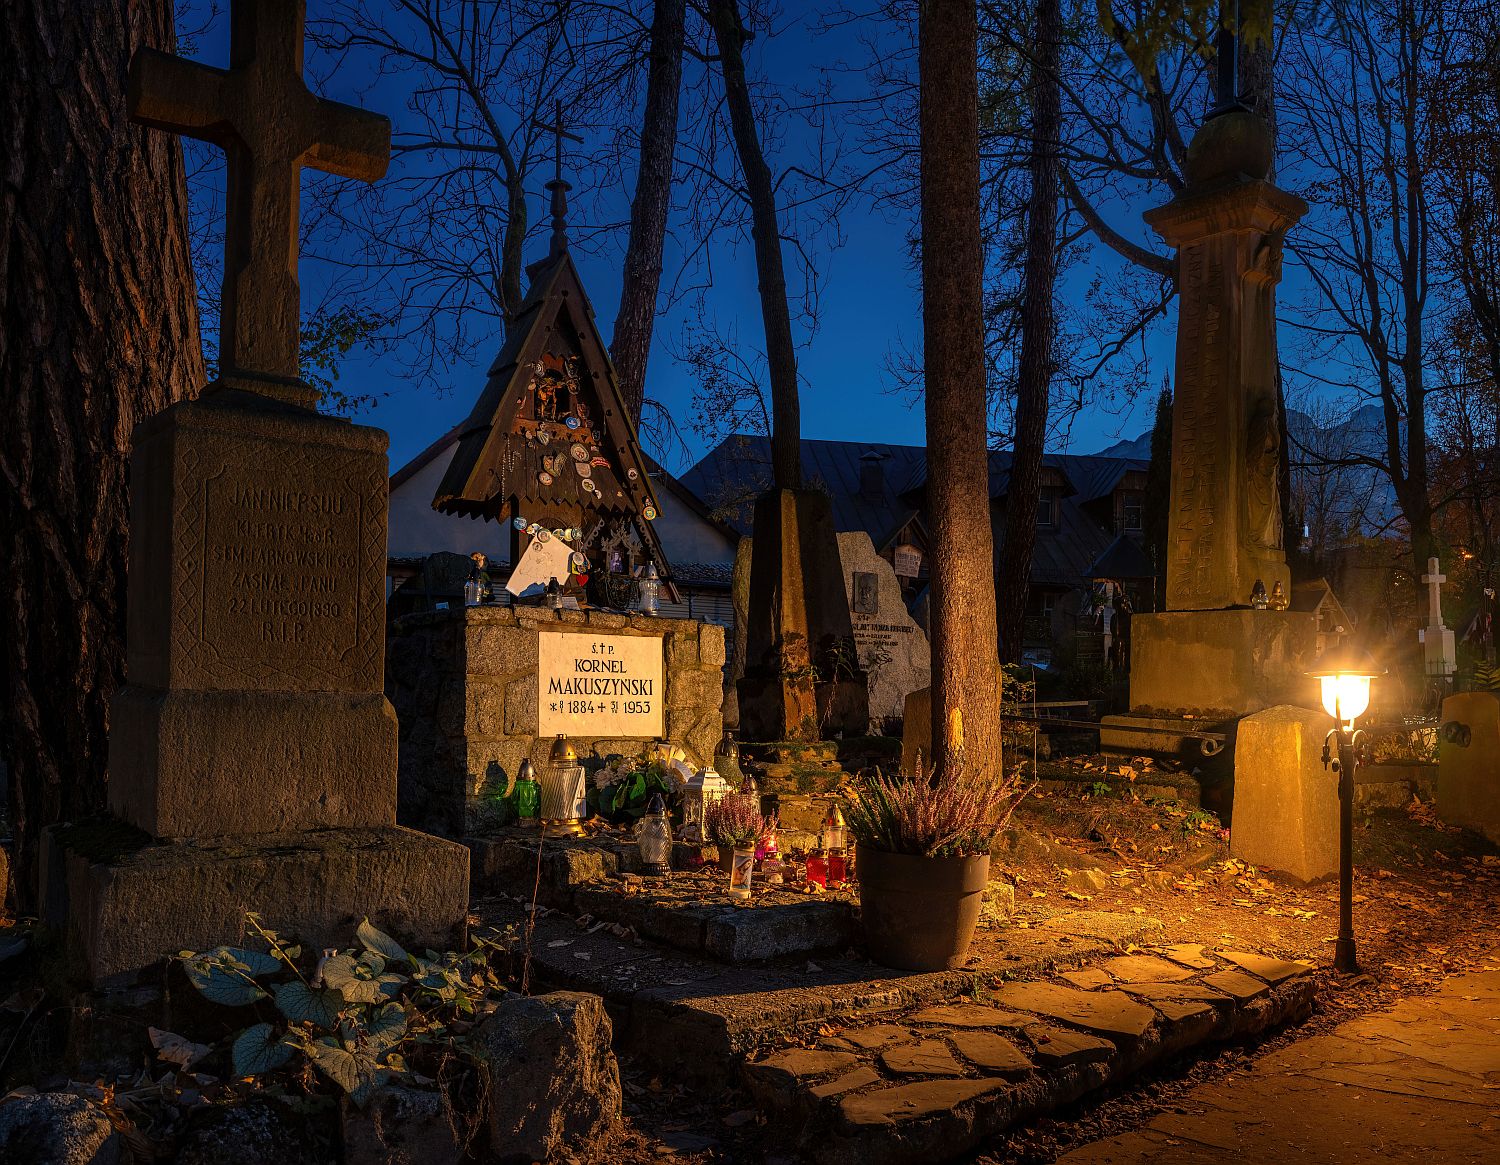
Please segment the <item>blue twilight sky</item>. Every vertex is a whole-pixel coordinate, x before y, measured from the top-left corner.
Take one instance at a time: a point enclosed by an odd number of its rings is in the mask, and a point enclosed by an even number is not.
[[[910,266],[907,215],[857,201],[841,215],[842,246],[824,254],[820,323],[811,339],[799,328],[803,437],[918,444],[925,440],[921,404],[894,390],[889,365],[894,353],[920,345],[921,323],[916,271]],[[471,366],[448,369],[435,390],[403,379],[397,360],[355,352],[341,367],[340,386],[352,394],[375,394],[379,400],[354,418],[389,431],[393,471],[468,414],[502,338],[496,324]],[[790,85],[814,85],[829,62],[860,63],[866,50],[854,25],[820,34],[792,1],[778,35],[754,40],[747,51],[750,74]],[[1119,439],[1134,437],[1150,424],[1156,387],[1170,362],[1175,310],[1138,347],[1150,360],[1149,389],[1128,402],[1085,408],[1073,422],[1064,447],[1090,453]],[[762,335],[753,256],[747,239],[727,233],[714,245],[709,309],[720,327],[733,330],[742,344],[759,350]],[[390,115],[398,135],[411,124],[404,79],[344,68],[330,75],[309,47],[309,83],[323,95]],[[689,411],[694,387],[691,375],[666,349],[695,309],[690,298],[658,318],[646,392],[681,419]],[[618,229],[596,250],[574,252],[607,343],[618,303],[624,231]],[[228,64],[227,21],[222,12],[197,9],[180,18],[194,21],[191,55],[215,66]],[[545,182],[550,165],[535,173],[530,199],[536,232],[527,245],[528,262],[545,254]],[[635,161],[629,157],[621,167],[626,185],[594,204],[594,213],[625,221]],[[1084,311],[1083,292],[1094,273],[1092,263],[1073,268],[1059,289],[1066,310]],[[304,259],[301,270],[304,309],[319,300],[330,276],[320,263]],[[669,467],[680,472],[705,452],[702,442],[684,428],[688,450],[656,451]],[[772,165],[792,163],[807,142],[793,129],[782,138]],[[196,145],[195,158],[212,157],[217,170],[197,192],[223,182],[218,152]],[[842,70],[834,81],[850,94],[865,84],[862,72]],[[676,239],[669,241],[665,282],[681,252]],[[326,5],[310,0],[309,20],[316,20]],[[585,209],[574,206],[574,220],[586,233]],[[1135,237],[1148,241],[1143,224]]]

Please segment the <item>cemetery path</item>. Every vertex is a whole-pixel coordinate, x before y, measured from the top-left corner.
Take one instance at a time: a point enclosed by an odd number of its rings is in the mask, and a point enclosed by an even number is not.
[[[1366,1162],[1460,1163],[1493,1161],[1500,1142],[1500,969],[1449,977],[1427,996],[1408,998],[1390,1008],[1345,1022],[1331,1031],[1292,1042],[1260,1058],[1247,1070],[1198,1086],[1142,1128],[1093,1143],[1059,1158],[1060,1165],[1191,1165],[1214,1162],[1274,1162],[1278,1165],[1362,1165]]]

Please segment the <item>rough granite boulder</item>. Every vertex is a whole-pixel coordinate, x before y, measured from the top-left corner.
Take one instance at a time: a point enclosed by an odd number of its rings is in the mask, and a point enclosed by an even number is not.
[[[618,1064],[611,1046],[612,1027],[600,997],[586,993],[558,992],[540,996],[511,996],[476,1030],[476,1040],[486,1056],[489,1075],[489,1118],[491,1154],[496,1161],[547,1161],[610,1137],[621,1121],[622,1095]]]
[[[321,1148],[306,1118],[273,1101],[257,1098],[237,1105],[204,1107],[194,1114],[179,1141],[176,1165],[322,1165],[330,1156],[326,1148]]]
[[[466,1159],[440,1094],[436,1090],[415,1088],[393,1083],[381,1087],[362,1109],[347,1104],[343,1115],[344,1157],[352,1165],[457,1165]]]
[[[103,1110],[86,1099],[69,1093],[41,1093],[36,1095],[15,1097],[0,1105],[0,1165],[117,1165],[125,1159],[123,1142]]]

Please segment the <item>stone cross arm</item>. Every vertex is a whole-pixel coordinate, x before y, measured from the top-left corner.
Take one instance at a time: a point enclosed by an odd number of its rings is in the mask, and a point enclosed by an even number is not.
[[[132,119],[137,123],[203,140],[227,149],[246,140],[237,127],[234,111],[237,105],[233,73],[155,50],[141,48],[132,60],[129,83],[129,102]],[[307,140],[297,156],[301,164],[340,176],[373,183],[383,177],[389,164],[391,132],[389,118],[357,107],[309,95],[311,106],[299,127]]]
[[[303,166],[367,182],[384,176],[390,155],[390,122],[381,115],[318,97],[307,89],[302,76],[305,0],[232,0],[230,66],[227,71],[150,49],[138,50],[131,62],[128,86],[129,115],[138,123],[210,142],[224,149],[227,158],[225,264],[219,361],[223,380],[250,378],[250,387],[302,403],[315,403],[317,395],[299,381],[300,298],[297,275],[300,172]]]

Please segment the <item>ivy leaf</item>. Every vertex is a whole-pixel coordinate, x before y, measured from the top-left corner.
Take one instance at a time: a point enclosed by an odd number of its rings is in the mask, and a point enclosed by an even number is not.
[[[375,1011],[366,1024],[363,1034],[370,1049],[378,1054],[388,1051],[398,1045],[406,1033],[408,1018],[404,1007],[398,1003],[389,1003]]]
[[[330,988],[314,989],[299,981],[292,981],[278,986],[274,991],[276,1006],[287,1019],[294,1023],[310,1022],[319,1027],[330,1029],[337,1027],[340,1012],[346,1003],[344,997],[338,990]]]
[[[356,930],[356,938],[366,950],[374,953],[391,962],[409,962],[412,958],[395,940],[374,926],[365,918]]]
[[[276,1033],[270,1023],[261,1023],[248,1028],[235,1039],[231,1048],[233,1068],[237,1077],[253,1076],[271,1071],[287,1062],[292,1055],[292,1049]]]
[[[252,981],[246,965],[235,966],[234,962],[221,958],[217,951],[183,960],[185,971],[191,983],[210,1001],[226,1006],[243,1006],[265,997],[267,993]]]
[[[379,1003],[395,996],[406,979],[403,975],[385,972],[385,959],[378,954],[368,953],[358,957],[347,954],[337,955],[327,960],[323,967],[323,980],[326,986],[338,990],[347,1003]]]
[[[370,1091],[379,1080],[379,1067],[375,1057],[367,1051],[352,1051],[332,1036],[321,1038],[307,1045],[307,1054],[319,1070],[360,1104],[367,1098]]]

